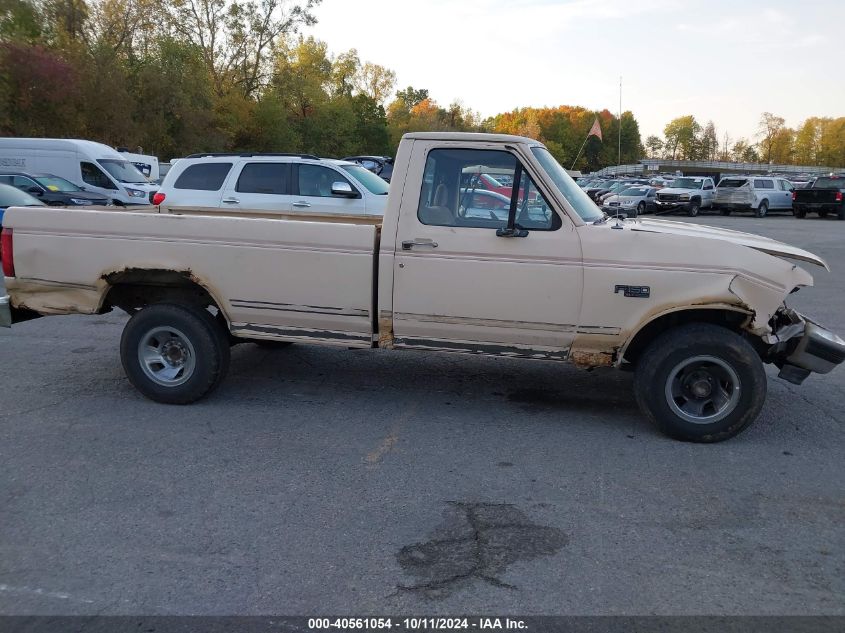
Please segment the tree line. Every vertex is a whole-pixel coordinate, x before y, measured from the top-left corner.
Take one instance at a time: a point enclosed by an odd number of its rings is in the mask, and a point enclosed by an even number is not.
[[[570,168],[596,117],[600,119],[605,143],[591,136],[575,167],[589,171],[617,162],[619,119],[607,110],[597,112],[578,107],[522,108],[485,119],[458,100],[443,108],[424,89],[411,86],[398,91],[393,70],[360,58],[355,49],[332,55],[326,43],[299,33],[316,22],[313,11],[320,0],[1,0],[0,5],[0,131],[1,135],[85,138],[169,158],[200,151],[289,151],[331,156],[358,154],[393,154],[403,133],[411,131],[481,131],[522,134],[541,139],[564,165]],[[643,151],[637,122],[629,111],[621,117],[623,162],[639,159]]]
[[[811,117],[795,128],[788,128],[784,118],[765,111],[760,118],[754,139],[742,138],[731,139],[727,133],[721,136],[712,120],[702,126],[693,115],[681,116],[669,122],[664,129],[663,138],[653,134],[646,138],[645,147],[648,157],[655,158],[690,160],[713,160],[795,165],[845,167],[845,117]]]

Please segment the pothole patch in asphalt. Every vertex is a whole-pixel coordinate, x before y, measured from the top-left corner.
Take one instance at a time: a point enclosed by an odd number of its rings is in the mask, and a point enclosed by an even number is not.
[[[497,504],[450,502],[444,514],[444,522],[435,529],[430,540],[405,546],[396,555],[397,561],[406,573],[415,578],[417,582],[397,585],[398,592],[413,592],[430,599],[442,598],[471,583],[481,581],[501,588],[517,589],[499,578],[508,567],[519,561],[526,561],[555,554],[568,543],[568,537],[558,528],[539,525],[531,521],[521,510],[510,504]]]

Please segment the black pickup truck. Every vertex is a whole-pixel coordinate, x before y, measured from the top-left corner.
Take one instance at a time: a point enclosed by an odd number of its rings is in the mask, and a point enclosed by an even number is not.
[[[829,214],[836,214],[839,220],[845,220],[845,202],[843,202],[843,193],[845,193],[845,176],[830,175],[817,178],[809,188],[803,189],[795,189],[793,193],[793,214],[799,218],[805,218],[808,212],[816,212],[821,217],[825,217]]]

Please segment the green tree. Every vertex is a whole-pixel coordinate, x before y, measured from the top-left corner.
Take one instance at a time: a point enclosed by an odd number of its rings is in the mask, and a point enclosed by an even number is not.
[[[772,154],[775,140],[781,131],[785,126],[785,120],[768,112],[764,112],[761,117],[758,127],[758,131],[757,136],[760,140],[759,144],[762,158],[764,162],[771,163],[773,159]]]
[[[687,115],[675,119],[668,123],[664,129],[665,145],[671,159],[676,159],[687,160],[694,159],[696,155],[698,137],[701,131],[701,126],[695,119],[693,115]]]

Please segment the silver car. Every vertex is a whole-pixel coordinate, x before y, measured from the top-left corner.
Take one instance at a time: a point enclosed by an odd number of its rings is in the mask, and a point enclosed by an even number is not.
[[[603,210],[612,216],[621,214],[627,217],[635,217],[655,210],[655,205],[657,189],[651,186],[635,185],[627,188],[616,194],[605,199],[602,206]]]

